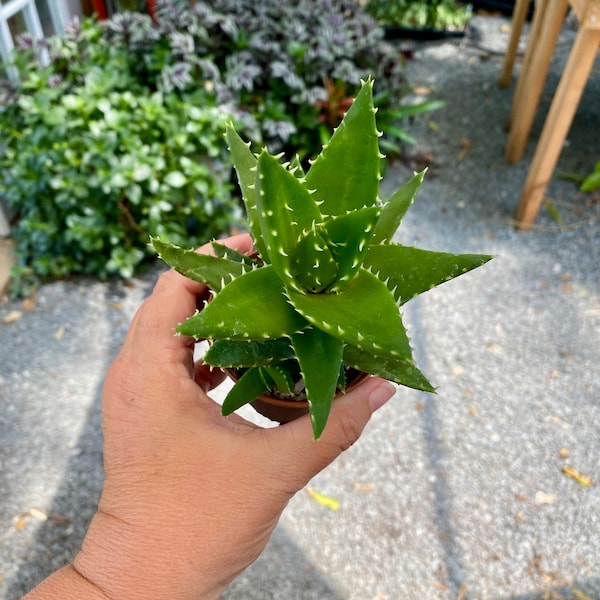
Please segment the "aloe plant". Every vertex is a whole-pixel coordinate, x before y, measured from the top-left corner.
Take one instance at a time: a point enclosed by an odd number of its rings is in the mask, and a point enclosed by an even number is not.
[[[223,414],[229,414],[270,390],[288,398],[299,387],[304,389],[316,439],[324,430],[336,390],[344,390],[346,369],[351,368],[389,379],[401,385],[431,392],[435,389],[415,364],[399,307],[415,296],[487,262],[489,255],[440,253],[393,243],[393,236],[420,187],[424,174],[419,172],[385,201],[380,197],[380,155],[372,93],[372,80],[366,81],[328,143],[305,173],[298,162],[285,164],[264,149],[256,156],[230,125],[225,132],[245,204],[258,256],[250,259],[213,241],[214,256],[203,255],[153,239],[153,245],[165,262],[189,278],[206,283],[214,294],[209,304],[176,328],[179,334],[213,341],[204,359],[210,365],[244,370],[223,403]]]

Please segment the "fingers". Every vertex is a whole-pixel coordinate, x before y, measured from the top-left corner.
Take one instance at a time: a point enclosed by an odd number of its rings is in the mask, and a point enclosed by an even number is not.
[[[302,488],[313,477],[358,440],[371,415],[394,395],[396,389],[391,383],[379,378],[372,377],[344,396],[334,401],[325,430],[319,440],[314,442],[310,420],[307,416],[282,426],[263,432],[271,438],[268,443],[270,450],[269,460],[274,473],[281,479],[283,472],[287,478],[286,482],[291,492]]]
[[[152,293],[141,306],[133,320],[127,342],[134,344],[138,350],[145,353],[149,351],[188,349],[193,343],[190,338],[175,335],[175,330],[178,325],[195,313],[198,299],[209,297],[207,286],[189,279],[173,270],[169,270],[160,276]],[[241,252],[248,252],[252,250],[253,246],[252,238],[247,234],[239,234],[223,240],[224,244]],[[212,249],[210,244],[205,244],[198,251],[202,253],[210,253]]]

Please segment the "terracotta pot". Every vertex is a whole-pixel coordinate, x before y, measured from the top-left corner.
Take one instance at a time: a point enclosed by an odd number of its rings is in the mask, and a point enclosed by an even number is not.
[[[278,399],[268,395],[263,395],[249,404],[260,414],[275,422],[286,423],[302,416],[309,412],[307,401],[299,401]]]
[[[263,395],[250,403],[253,408],[260,414],[273,421],[283,424],[294,420],[308,413],[309,410],[307,401],[286,400],[274,397],[270,395]],[[350,376],[350,380],[346,387],[346,392],[352,390],[369,377],[368,373],[352,370]],[[229,377],[236,381],[238,378],[237,374],[232,369],[224,369]],[[335,395],[334,399],[344,395],[343,393],[339,392]]]

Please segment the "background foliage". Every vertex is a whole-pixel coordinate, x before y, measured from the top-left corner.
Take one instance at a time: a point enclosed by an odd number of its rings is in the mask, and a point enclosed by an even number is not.
[[[453,0],[368,0],[367,11],[384,24],[412,29],[459,30],[463,29],[471,17],[472,9],[468,3],[464,4]]]
[[[153,253],[147,243],[149,235],[158,235],[172,242],[192,246],[225,232],[240,220],[239,207],[231,192],[230,168],[222,135],[227,120],[233,119],[240,134],[256,143],[304,160],[316,155],[339,122],[361,84],[370,74],[376,79],[375,102],[379,106],[378,125],[385,133],[381,148],[387,152],[398,152],[407,136],[401,126],[401,118],[439,107],[437,102],[402,107],[401,98],[408,90],[401,54],[384,40],[381,28],[357,3],[339,0],[299,0],[289,3],[278,0],[198,0],[194,5],[174,0],[158,0],[154,20],[146,14],[125,11],[102,23],[89,19],[72,25],[63,37],[35,41],[22,37],[13,61],[20,75],[19,83],[0,82],[0,194],[14,211],[13,235],[20,264],[14,271],[17,290],[24,292],[29,278],[88,273],[129,277]],[[37,59],[43,53],[50,59],[43,69]]]
[[[220,158],[224,152],[222,137],[227,115],[198,90],[182,94],[153,89],[137,80],[131,67],[132,57],[125,48],[112,44],[97,21],[86,21],[81,28],[73,26],[64,38],[53,38],[46,42],[51,64],[40,71],[33,48],[24,40],[17,64],[22,76],[20,85],[5,87],[0,120],[2,134],[0,191],[17,215],[12,231],[20,263],[14,274],[16,287],[26,287],[26,280],[34,276],[64,276],[75,273],[92,273],[103,277],[115,274],[128,278],[152,251],[147,245],[150,234],[192,245],[226,231],[239,214],[227,180],[229,171]]]

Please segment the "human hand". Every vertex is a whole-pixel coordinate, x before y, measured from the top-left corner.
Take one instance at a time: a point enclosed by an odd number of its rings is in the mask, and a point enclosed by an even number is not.
[[[265,546],[288,500],[320,471],[357,440],[372,413],[393,395],[395,388],[382,380],[373,377],[335,402],[321,440],[314,442],[309,415],[276,428],[262,429],[235,415],[221,417],[220,408],[206,393],[221,379],[217,372],[193,363],[194,340],[173,334],[175,326],[190,316],[208,295],[208,288],[171,271],[161,275],[154,290],[134,317],[120,353],[110,367],[104,386],[103,409],[104,456],[106,479],[100,503],[81,550],[74,561],[70,577],[84,577],[87,598],[197,600],[219,597],[229,582],[258,557]],[[251,239],[244,235],[230,238],[226,243],[242,252],[251,251]]]

